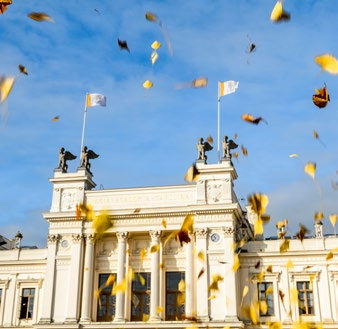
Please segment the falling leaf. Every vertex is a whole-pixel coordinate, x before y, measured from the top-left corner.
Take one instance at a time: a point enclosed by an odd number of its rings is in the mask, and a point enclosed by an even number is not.
[[[7,98],[12,89],[13,86],[15,81],[15,77],[11,76],[1,76],[0,79],[0,104],[4,102]]]
[[[213,144],[214,141],[212,136],[209,135],[206,139],[210,144]]]
[[[261,121],[266,123],[267,125],[267,122],[261,117],[254,118],[251,114],[246,113],[241,116],[242,120],[247,122],[252,123],[256,125],[258,125]]]
[[[258,235],[262,235],[264,233],[263,222],[260,218],[259,218],[255,220],[254,225],[254,236]]]
[[[280,298],[285,311],[286,311],[285,304],[284,303],[284,299],[285,295],[282,290],[279,290],[278,293]]]
[[[42,21],[47,21],[54,22],[54,21],[48,14],[41,12],[32,12],[27,15],[27,16],[33,20],[41,22]]]
[[[151,54],[150,59],[153,66],[156,62],[159,56],[157,52],[154,50]]]
[[[182,279],[181,279],[178,284],[178,291],[183,292],[185,291],[186,287],[185,281]]]
[[[242,294],[242,299],[240,305],[244,304],[243,303],[243,301],[245,297],[248,293],[249,289],[247,285],[245,286],[244,286]]]
[[[199,172],[196,167],[196,165],[194,162],[189,168],[186,173],[184,177],[185,181],[189,182],[187,183],[197,182],[199,179]]]
[[[317,212],[315,212],[314,215],[314,219],[315,221],[322,220],[325,218],[323,212],[321,211]]]
[[[306,234],[310,232],[304,225],[300,224],[299,223],[300,228],[299,232],[296,233],[296,238],[300,240],[302,242]]]
[[[327,261],[333,258],[333,253],[331,251],[327,254],[326,258],[326,262]]]
[[[335,227],[338,215],[336,214],[331,214],[330,216],[329,214],[329,219],[333,227]]]
[[[318,133],[314,130],[313,135],[313,137],[319,141],[323,146],[326,146],[319,137]]]
[[[147,252],[146,248],[142,248],[140,252],[140,260],[143,261],[147,254]]]
[[[82,204],[80,204],[79,207],[81,214],[81,215],[84,214],[84,219],[87,220],[93,220],[94,218],[93,206],[89,204],[88,205]]]
[[[158,252],[160,249],[160,245],[158,244],[154,244],[156,245],[152,245],[150,249],[150,252],[153,253]]]
[[[268,265],[266,269],[266,272],[272,273],[272,265]]]
[[[149,89],[153,86],[153,84],[150,80],[146,80],[143,84],[143,87],[148,90]]]
[[[93,227],[95,231],[96,237],[98,239],[109,229],[113,226],[113,223],[111,219],[110,219],[107,211],[101,211],[100,214],[93,219],[92,227]]]
[[[271,21],[275,22],[279,22],[286,21],[290,20],[290,14],[287,12],[283,10],[283,6],[282,1],[277,1],[271,13],[270,17]]]
[[[327,54],[320,55],[315,57],[315,61],[320,67],[321,65],[322,70],[326,71],[329,73],[334,74],[338,74],[338,60],[332,55],[327,53]]]
[[[106,287],[111,285],[115,282],[116,278],[117,277],[113,274],[110,274],[108,277],[108,278],[105,283],[105,285]]]
[[[253,193],[247,197],[249,205],[250,205],[252,209],[258,217],[259,218],[261,217],[263,213],[265,213],[267,205],[268,205],[269,201],[268,197],[266,194],[258,193]]]
[[[181,246],[183,246],[183,242],[188,243],[191,241],[191,240],[188,234],[193,232],[193,226],[194,222],[193,215],[189,214],[185,216],[185,218],[182,225],[180,230],[176,235],[176,239],[180,242]]]
[[[329,101],[330,101],[330,97],[325,84],[324,83],[324,87],[321,89],[316,89],[316,95],[315,93],[312,97],[312,100],[315,105],[320,108],[325,108]]]
[[[260,313],[262,314],[266,314],[268,310],[268,305],[266,301],[264,299],[263,301],[259,301]]]
[[[28,73],[26,67],[20,64],[18,66],[20,73],[22,73],[26,75],[28,75]]]
[[[281,243],[280,248],[280,252],[281,254],[289,250],[290,244],[290,239],[283,239],[285,240]]]
[[[260,267],[260,261],[258,261],[255,265],[254,267],[257,269]]]
[[[309,162],[305,165],[304,169],[305,173],[306,173],[312,177],[314,179],[315,179],[316,165],[317,164],[313,162]]]
[[[159,49],[161,47],[161,43],[157,41],[155,41],[151,44],[151,48],[155,50]]]
[[[198,259],[202,261],[203,262],[205,262],[205,255],[203,251],[199,251],[197,255]]]
[[[1,0],[0,3],[0,13],[3,14],[5,10],[6,11],[7,10],[7,6],[12,4],[12,0]]]
[[[61,116],[56,116],[51,119],[52,122],[56,122],[59,121],[60,117]]]
[[[279,322],[273,322],[269,323],[269,329],[282,329],[282,324]]]
[[[290,302],[292,305],[296,305],[298,302],[298,292],[297,288],[291,288],[290,291]]]
[[[162,313],[163,309],[161,306],[157,306],[156,311],[156,313]]]
[[[252,323],[255,325],[258,323],[258,303],[250,303],[249,310],[250,318]]]
[[[216,275],[212,275],[212,281],[208,288],[209,293],[211,291],[219,291],[219,285],[218,287],[219,282],[224,280],[224,279],[221,275],[217,274]]]
[[[256,276],[256,280],[261,283],[264,278],[265,274],[265,271],[263,270],[258,274]]]
[[[293,269],[294,267],[293,263],[290,258],[286,263],[286,268],[289,269]]]
[[[142,208],[135,208],[134,213],[133,211],[134,214],[139,213],[140,213],[141,209]]]
[[[299,157],[299,155],[295,153],[291,154],[288,156],[291,158],[295,157]]]
[[[273,294],[273,286],[271,283],[266,290],[266,295]]]
[[[138,274],[138,278],[141,285],[144,286],[145,286],[146,281],[144,277],[140,274]]]
[[[162,221],[162,225],[165,229],[167,227],[167,223],[166,219],[163,218]]]
[[[240,266],[240,262],[239,257],[237,253],[235,253],[234,256],[234,261],[233,266],[232,268],[235,273],[239,268]]]
[[[148,20],[152,22],[158,22],[159,20],[156,14],[150,12],[146,12],[145,17]]]
[[[118,39],[118,45],[120,49],[120,50],[124,50],[123,49],[128,51],[130,54],[130,50],[128,46],[127,41]]]
[[[202,88],[207,87],[208,79],[205,77],[201,77],[195,79],[190,82],[186,82],[176,83],[174,87],[176,89],[193,88]]]
[[[243,155],[246,156],[248,155],[248,152],[246,148],[242,145],[241,146],[241,150]]]
[[[196,279],[198,279],[205,273],[205,269],[203,268],[201,268],[200,273],[199,271],[198,278]]]

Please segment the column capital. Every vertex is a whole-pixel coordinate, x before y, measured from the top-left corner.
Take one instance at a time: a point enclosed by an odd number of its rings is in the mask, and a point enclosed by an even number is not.
[[[206,228],[196,228],[195,230],[195,234],[197,238],[207,238],[208,233],[208,229]]]
[[[127,240],[128,236],[128,232],[116,232],[116,235],[119,242],[123,242]]]
[[[87,242],[89,242],[93,243],[95,240],[95,235],[92,233],[86,233],[88,234],[84,234],[84,238],[85,238]]]
[[[229,226],[224,226],[226,227],[222,227],[223,232],[225,237],[233,237],[234,233],[235,233],[235,229],[233,227]]]
[[[152,240],[158,240],[161,236],[161,231],[159,230],[152,230],[148,232],[150,233],[149,234]]]
[[[73,243],[80,243],[82,241],[83,237],[83,235],[81,234],[72,234],[72,239]]]
[[[60,240],[61,236],[58,234],[48,234],[47,239],[48,244],[55,244]]]

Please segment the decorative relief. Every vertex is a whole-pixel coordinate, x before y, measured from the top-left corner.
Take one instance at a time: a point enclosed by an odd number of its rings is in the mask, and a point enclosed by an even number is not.
[[[132,241],[131,254],[134,255],[140,255],[142,250],[148,250],[148,249],[150,246],[150,241],[146,240],[136,239]]]
[[[66,189],[62,191],[61,198],[61,211],[66,211],[75,210],[76,206],[76,197],[77,195],[75,191],[73,190],[71,190],[67,191]]]
[[[196,237],[199,238],[207,238],[208,233],[208,229],[206,228],[196,228],[195,231]]]
[[[116,232],[116,235],[119,242],[123,242],[127,240],[128,236],[128,232]]]
[[[91,233],[86,233],[88,234],[84,234],[84,238],[85,238],[87,242],[89,242],[93,243],[95,240],[95,235]]]
[[[81,234],[72,234],[72,239],[73,243],[78,243],[82,241],[83,237],[83,235]]]
[[[224,229],[223,230],[224,236],[228,237],[233,235],[235,233],[235,229],[232,227],[226,226],[222,228]]]
[[[55,244],[60,240],[61,236],[58,234],[48,234],[47,238],[47,242],[50,244]]]
[[[113,255],[117,255],[117,243],[113,241],[105,241],[103,242],[99,242],[96,249],[97,251],[97,256],[102,256],[109,257]]]
[[[216,203],[220,201],[223,193],[223,185],[221,181],[207,181],[207,202],[210,203]]]
[[[149,232],[151,239],[157,241],[161,236],[161,232],[160,230],[156,231],[157,230],[151,230],[153,231],[149,231]]]
[[[163,253],[165,255],[176,255],[184,251],[183,246],[182,246],[174,239],[170,239],[166,244],[164,248]]]

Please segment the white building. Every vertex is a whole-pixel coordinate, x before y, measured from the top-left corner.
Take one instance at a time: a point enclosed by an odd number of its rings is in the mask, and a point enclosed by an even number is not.
[[[267,328],[271,322],[281,322],[283,328],[292,328],[297,323],[321,323],[324,328],[338,328],[338,262],[334,252],[328,257],[329,252],[338,246],[338,239],[321,236],[302,240],[291,239],[288,250],[280,253],[280,246],[285,240],[270,240],[254,241],[252,226],[255,216],[242,210],[233,189],[237,173],[230,160],[223,159],[220,164],[196,163],[200,174],[197,184],[190,185],[96,190],[91,173],[81,167],[74,173],[66,173],[56,169],[50,180],[53,186],[51,209],[42,215],[49,223],[48,245],[46,249],[16,249],[0,251],[0,326],[6,328],[29,326],[40,328],[141,328],[240,328],[256,326]],[[100,239],[96,239],[92,221],[76,211],[79,204],[91,205],[96,216],[103,210],[107,210],[113,224]],[[190,242],[181,244],[174,238],[189,213],[194,217],[193,233],[189,233]],[[238,269],[234,267],[239,256],[240,265]],[[106,280],[114,278],[116,282],[112,283]]]

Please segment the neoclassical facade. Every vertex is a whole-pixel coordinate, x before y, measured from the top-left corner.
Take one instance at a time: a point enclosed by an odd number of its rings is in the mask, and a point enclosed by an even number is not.
[[[334,249],[338,247],[338,240],[334,237],[327,238],[320,235],[302,240],[290,238],[287,249],[281,251],[281,245],[286,240],[255,240],[253,230],[255,215],[248,209],[242,210],[233,188],[237,173],[230,159],[222,159],[220,164],[206,164],[204,160],[196,162],[200,177],[195,184],[187,185],[96,190],[92,175],[85,167],[72,174],[56,169],[52,179],[52,198],[50,210],[42,215],[50,223],[46,249],[16,249],[0,251],[0,327],[73,328],[229,328],[274,327],[292,328],[297,323],[319,323],[325,328],[338,328],[338,263]],[[105,210],[113,225],[98,239],[92,219],[79,210],[79,205],[91,206],[95,217]],[[194,229],[189,231],[184,242],[176,239],[185,218],[191,214]]]

